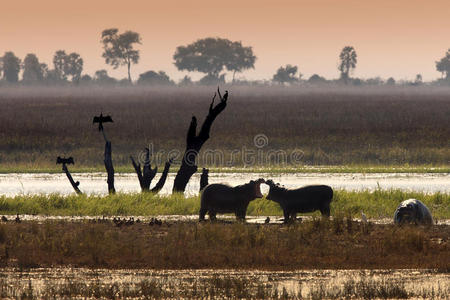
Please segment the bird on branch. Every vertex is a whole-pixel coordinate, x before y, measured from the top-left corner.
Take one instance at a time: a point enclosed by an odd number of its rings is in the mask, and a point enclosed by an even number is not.
[[[113,122],[111,116],[103,116],[101,112],[100,116],[94,116],[93,121],[94,125],[95,123],[99,123],[99,131],[102,131],[103,129],[103,123],[112,122]]]

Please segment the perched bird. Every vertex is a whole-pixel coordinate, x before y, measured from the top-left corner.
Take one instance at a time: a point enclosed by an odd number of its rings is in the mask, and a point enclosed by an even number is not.
[[[21,223],[21,219],[20,218],[18,213],[15,219],[16,224],[17,223]]]
[[[73,157],[65,158],[66,157],[62,158],[59,155],[57,158],[56,164],[74,164],[74,162]]]
[[[223,96],[223,100],[226,101],[228,97],[228,90],[226,90],[224,95]]]
[[[271,223],[270,222],[270,217],[267,217],[265,220],[265,224]]]
[[[368,222],[367,218],[363,211],[361,211],[361,219],[364,224],[367,224]]]
[[[155,220],[155,225],[161,226],[162,225],[162,221],[157,219],[156,217]]]
[[[94,116],[93,121],[93,123],[99,123],[99,131],[102,131],[103,129],[103,123],[112,122],[113,122],[111,116],[103,116],[101,112],[100,116]]]

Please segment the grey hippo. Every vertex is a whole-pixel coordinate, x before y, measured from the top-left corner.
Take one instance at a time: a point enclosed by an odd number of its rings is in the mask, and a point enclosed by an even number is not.
[[[422,224],[429,225],[433,224],[433,219],[430,210],[420,201],[416,199],[409,199],[400,203],[396,210],[394,214],[394,223],[397,224],[409,223],[416,224]]]

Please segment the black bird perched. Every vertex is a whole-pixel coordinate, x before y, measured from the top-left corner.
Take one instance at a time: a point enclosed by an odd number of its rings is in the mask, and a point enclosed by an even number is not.
[[[20,218],[18,213],[15,219],[16,224],[17,223],[21,223],[21,219]]]
[[[265,224],[268,224],[270,221],[270,217],[267,217],[265,220]]]
[[[226,101],[228,97],[228,91],[226,90],[224,95],[223,96],[223,100]]]
[[[103,116],[101,112],[100,116],[94,116],[93,121],[93,123],[99,123],[99,131],[102,131],[103,129],[103,123],[112,122],[113,122],[111,116]]]
[[[74,162],[73,157],[66,158],[62,158],[58,156],[57,159],[56,165],[57,164],[74,164]]]

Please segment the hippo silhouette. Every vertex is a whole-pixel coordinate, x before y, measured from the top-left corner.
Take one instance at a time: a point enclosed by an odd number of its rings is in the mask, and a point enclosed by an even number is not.
[[[208,213],[211,220],[216,220],[216,213],[235,213],[237,219],[245,220],[247,207],[251,201],[257,198],[262,198],[263,196],[260,190],[260,184],[264,182],[264,179],[259,179],[256,181],[251,180],[249,183],[233,187],[223,184],[209,184],[204,189],[201,196],[201,206],[199,214],[199,220],[201,221],[205,220],[206,213]]]
[[[319,210],[323,216],[330,217],[330,204],[332,200],[333,194],[332,188],[326,185],[312,185],[303,187],[296,189],[287,189],[275,183],[271,180],[267,180],[266,183],[270,188],[269,193],[266,198],[278,203],[283,210],[285,224],[291,220],[295,220],[297,213],[305,213],[312,212]]]

